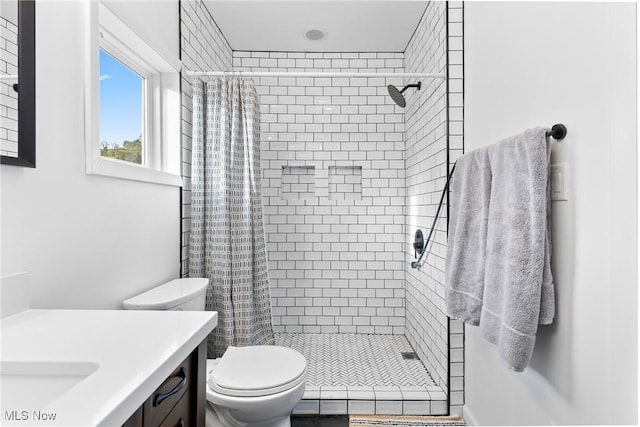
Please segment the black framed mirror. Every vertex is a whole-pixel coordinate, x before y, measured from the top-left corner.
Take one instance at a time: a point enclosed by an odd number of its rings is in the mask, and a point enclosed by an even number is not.
[[[7,90],[17,92],[17,151],[0,155],[0,163],[10,165],[36,168],[36,147],[35,76],[35,0],[17,0],[17,62],[18,66],[17,73],[18,81],[1,81],[8,84]]]

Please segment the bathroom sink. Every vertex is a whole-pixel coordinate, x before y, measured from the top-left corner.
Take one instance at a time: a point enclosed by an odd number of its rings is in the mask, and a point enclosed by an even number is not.
[[[91,362],[11,361],[1,361],[0,366],[0,399],[3,410],[10,410],[26,408],[38,409],[45,406],[75,386],[98,369],[99,364]]]

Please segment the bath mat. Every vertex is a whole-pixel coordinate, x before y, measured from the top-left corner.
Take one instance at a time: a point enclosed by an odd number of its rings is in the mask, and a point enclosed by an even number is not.
[[[399,427],[411,427],[434,426],[462,426],[466,424],[461,416],[403,416],[357,415],[353,415],[349,417],[349,427],[376,427],[380,426]]]
[[[349,427],[349,419],[347,415],[330,416],[312,415],[293,415],[291,418],[291,427]]]

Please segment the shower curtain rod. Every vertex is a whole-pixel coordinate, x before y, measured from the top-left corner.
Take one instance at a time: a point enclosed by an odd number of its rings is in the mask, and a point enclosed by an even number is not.
[[[185,71],[185,76],[221,76],[256,77],[396,77],[419,78],[433,78],[444,79],[445,75],[441,73],[404,73],[382,72],[378,73],[374,72],[326,72],[304,71],[187,71]]]

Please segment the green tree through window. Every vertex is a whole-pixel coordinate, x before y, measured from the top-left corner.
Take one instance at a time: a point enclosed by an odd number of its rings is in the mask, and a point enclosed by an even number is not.
[[[130,162],[138,164],[142,164],[142,136],[132,141],[126,140],[121,145],[103,140],[100,145],[100,152],[101,156]]]

